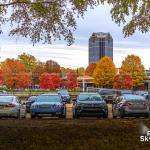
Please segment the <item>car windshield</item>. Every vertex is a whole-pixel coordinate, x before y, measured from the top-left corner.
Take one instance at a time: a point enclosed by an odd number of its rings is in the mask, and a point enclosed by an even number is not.
[[[57,95],[40,95],[39,97],[38,95],[36,102],[60,102],[61,101],[59,96]]]
[[[57,92],[60,94],[63,95],[69,95],[68,91],[66,90],[61,90]]]
[[[121,94],[132,94],[132,91],[130,90],[123,90],[122,89]]]
[[[11,96],[0,96],[0,102],[12,102],[13,101],[13,97]]]
[[[132,101],[136,100],[140,100],[144,101],[146,99],[142,96],[134,95],[125,95],[125,100],[132,100],[130,101],[134,100]]]
[[[37,97],[36,96],[32,96],[30,97],[29,97],[28,101],[36,101],[37,99]]]
[[[94,95],[90,94],[80,94],[79,96],[79,100],[82,101],[102,101],[102,98],[98,95],[96,95],[92,94]]]
[[[102,95],[113,95],[115,92],[116,91],[110,90],[101,90],[99,93]]]

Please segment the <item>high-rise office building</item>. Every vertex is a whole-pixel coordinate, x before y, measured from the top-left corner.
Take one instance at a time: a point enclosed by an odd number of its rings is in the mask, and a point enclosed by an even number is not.
[[[107,33],[100,32],[96,33],[93,33],[91,37],[89,39],[89,64],[93,63],[97,63],[102,57],[107,56],[109,56],[113,61],[113,39],[111,35],[109,34],[111,33]]]

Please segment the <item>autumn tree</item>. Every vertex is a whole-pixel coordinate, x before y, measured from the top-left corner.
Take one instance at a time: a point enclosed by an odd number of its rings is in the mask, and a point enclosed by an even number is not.
[[[133,83],[132,76],[128,73],[121,71],[120,70],[119,74],[116,75],[113,79],[113,88],[116,89],[129,89],[129,90],[133,88]]]
[[[3,62],[2,62],[1,66],[2,70],[2,75],[4,84],[9,87],[12,88],[28,88],[30,86],[31,80],[30,76],[26,71],[24,64],[23,64],[17,60],[13,59],[7,59]]]
[[[113,83],[113,77],[114,77],[116,73],[116,69],[115,66],[112,61],[110,57],[106,56],[102,58],[102,60],[101,58],[97,64],[93,74],[95,84],[99,87],[104,87],[108,88],[112,87]]]
[[[39,76],[40,78],[41,74],[45,72],[45,63],[39,61],[37,62],[36,63],[36,64],[33,70],[32,75],[32,84],[34,85],[35,84],[39,84],[40,80],[39,82]]]
[[[47,62],[46,60],[45,68],[46,72],[51,73],[61,73],[60,66],[58,63],[52,60],[48,60]]]
[[[46,72],[45,72],[42,74],[41,75],[39,79],[40,81],[40,88],[45,89],[49,89],[54,88],[53,81],[52,83],[52,78],[50,74]]]
[[[77,67],[77,72],[78,76],[84,76],[85,74],[85,68],[83,67],[79,67],[78,69]]]
[[[150,12],[149,14],[150,6],[148,0],[118,0],[102,0],[46,0],[48,1],[43,0],[39,0],[35,1],[31,0],[1,0],[0,5],[0,29],[1,29],[0,33],[2,33],[2,25],[9,23],[13,26],[10,31],[10,35],[19,35],[23,37],[29,37],[34,44],[38,42],[50,43],[54,40],[64,38],[70,46],[74,41],[73,32],[76,28],[77,24],[76,23],[76,18],[84,15],[88,8],[94,8],[95,6],[102,5],[107,2],[111,7],[110,13],[111,13],[113,21],[119,25],[122,23],[123,25],[123,33],[127,36],[131,35],[138,29],[143,33],[149,31],[150,23],[149,25]]]
[[[91,65],[90,63],[86,69],[86,70],[85,74],[89,76],[92,76],[94,71],[96,67],[96,64],[92,63]]]
[[[121,70],[128,73],[132,75],[133,80],[133,84],[134,88],[143,88],[144,84],[144,78],[146,74],[144,67],[139,56],[133,55],[128,55],[122,63]]]
[[[54,88],[55,89],[60,87],[60,85],[61,79],[59,74],[53,74],[55,73],[51,74],[46,72],[42,74],[41,75],[39,79],[40,79],[40,87],[44,89],[53,89]]]
[[[36,63],[36,58],[33,56],[29,54],[23,53],[20,55],[18,55],[18,58],[21,63],[25,65],[26,69],[28,72],[32,72],[34,70]]]

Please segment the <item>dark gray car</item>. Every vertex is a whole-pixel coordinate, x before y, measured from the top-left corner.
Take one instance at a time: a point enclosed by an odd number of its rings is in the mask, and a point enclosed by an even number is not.
[[[113,118],[120,117],[120,118],[129,117],[149,117],[149,104],[147,100],[142,96],[130,94],[127,94],[120,96],[115,99],[117,100],[113,102],[112,106],[112,110]]]
[[[106,103],[98,93],[82,93],[80,94],[79,94],[76,101],[74,105],[74,117],[77,118],[81,116],[93,116],[107,118],[108,116],[108,108]]]

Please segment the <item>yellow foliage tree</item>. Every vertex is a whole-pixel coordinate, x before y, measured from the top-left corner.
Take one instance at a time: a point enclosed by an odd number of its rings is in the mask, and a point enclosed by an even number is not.
[[[136,88],[143,88],[144,84],[144,78],[146,74],[145,69],[143,65],[139,56],[133,55],[128,55],[122,63],[121,70],[131,74],[133,79],[133,87]]]
[[[99,87],[103,87],[108,88],[112,87],[113,83],[113,79],[116,74],[116,70],[115,65],[114,66],[112,59],[107,56],[104,57],[100,60],[99,61],[97,64],[93,74],[94,81],[97,86]]]

